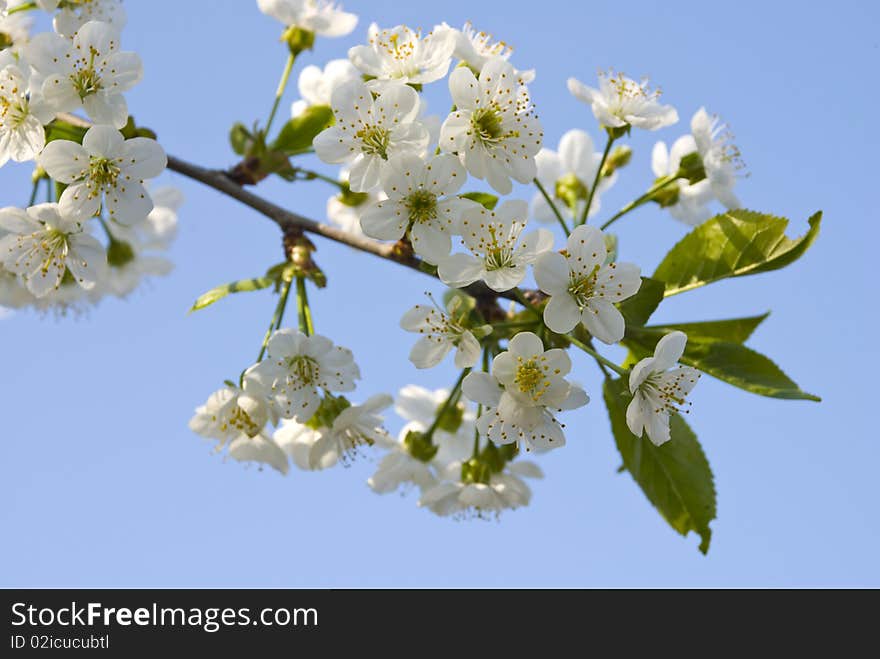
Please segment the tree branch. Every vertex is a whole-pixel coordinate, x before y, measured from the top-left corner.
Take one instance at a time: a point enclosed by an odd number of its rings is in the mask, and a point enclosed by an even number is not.
[[[404,250],[399,249],[397,244],[381,243],[368,238],[356,235],[334,226],[318,222],[286,209],[266,199],[247,190],[233,181],[225,170],[207,169],[170,155],[168,155],[168,168],[225,194],[237,200],[272,220],[284,231],[299,230],[318,235],[353,248],[396,263],[426,275],[437,278],[431,273],[422,269],[422,262]],[[490,289],[481,281],[462,289],[475,298],[485,299],[504,298],[512,300],[516,299],[512,292],[498,293]]]
[[[235,199],[272,220],[285,232],[302,231],[318,235],[353,248],[393,262],[429,276],[438,277],[422,268],[422,261],[412,255],[411,250],[400,248],[399,244],[383,243],[345,231],[340,228],[318,222],[291,211],[247,190],[232,179],[228,171],[205,168],[168,154],[168,168],[176,172],[225,194]],[[476,298],[484,300],[493,300],[500,297],[516,301],[515,295],[511,291],[498,293],[490,289],[482,282],[477,282],[461,290]],[[72,114],[60,113],[58,118],[72,125],[87,128],[91,126],[90,122]],[[526,293],[541,296],[534,290]]]

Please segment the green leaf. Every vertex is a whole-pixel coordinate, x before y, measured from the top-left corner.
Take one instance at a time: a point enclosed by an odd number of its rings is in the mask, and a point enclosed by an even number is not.
[[[239,122],[234,124],[230,130],[229,139],[231,147],[236,154],[243,156],[249,154],[253,145],[255,142],[255,138],[252,133],[248,130],[244,124]]]
[[[697,227],[672,248],[655,271],[653,278],[666,282],[666,297],[726,278],[753,274],[779,269],[793,262],[806,251],[818,235],[822,213],[818,212],[809,218],[809,230],[803,236],[793,239],[786,237],[787,219],[745,210],[732,210],[714,217]]]
[[[647,497],[673,529],[685,537],[692,530],[702,538],[699,548],[703,555],[707,553],[711,538],[710,522],[716,518],[716,496],[711,469],[695,434],[677,413],[670,417],[671,440],[658,447],[645,438],[637,438],[630,431],[626,423],[626,410],[631,398],[624,381],[619,380],[605,380],[603,392],[615,440],[626,470],[630,473]]]
[[[715,339],[707,336],[689,335],[686,349],[680,361],[734,386],[759,395],[775,398],[821,401],[819,397],[803,391],[769,358],[739,343]],[[638,359],[651,355],[657,343],[664,333],[633,328],[623,342]]]
[[[248,292],[265,289],[277,282],[276,278],[268,277],[253,278],[241,280],[216,287],[200,296],[189,311],[191,313],[209,306],[230,294],[241,292]]]
[[[634,325],[638,326],[645,325],[664,297],[665,282],[645,277],[642,277],[642,285],[636,294],[620,303],[619,308],[626,321],[626,325]]]
[[[493,210],[496,206],[499,200],[497,196],[489,193],[481,192],[470,192],[458,195],[463,198],[469,199],[478,203],[488,210]]]
[[[45,127],[46,143],[56,140],[69,140],[80,144],[88,128],[73,125],[64,121],[56,118]]]
[[[702,337],[737,343],[744,343],[761,323],[769,316],[769,312],[758,316],[711,321],[680,323],[658,326],[651,326],[644,329],[662,333],[663,334],[676,330],[682,331],[690,337]]]
[[[280,152],[286,155],[292,155],[304,152],[310,148],[315,137],[326,128],[331,125],[334,119],[332,111],[329,106],[321,105],[309,106],[303,113],[293,118],[283,126],[278,136],[271,146],[271,150]]]

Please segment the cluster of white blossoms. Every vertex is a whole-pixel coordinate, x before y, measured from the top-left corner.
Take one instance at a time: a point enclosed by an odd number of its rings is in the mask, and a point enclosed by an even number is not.
[[[564,132],[555,151],[543,146],[544,134],[528,89],[535,72],[514,69],[511,47],[466,24],[460,31],[444,23],[427,32],[403,26],[369,26],[366,43],[350,48],[348,58],[303,68],[291,117],[334,116],[313,138],[314,153],[325,163],[341,166],[337,178],[299,169],[338,188],[327,204],[327,217],[351,234],[393,243],[394,253],[431,273],[450,288],[441,306],[432,297],[404,312],[399,328],[418,336],[409,355],[414,367],[427,370],[451,359],[460,374],[453,388],[431,392],[415,384],[401,388],[394,408],[405,424],[396,439],[385,429],[382,411],[393,403],[384,393],[354,405],[346,398],[361,375],[351,352],[314,333],[305,285],[313,266],[308,240],[289,253],[294,275],[278,282],[279,306],[257,362],[200,406],[190,426],[236,460],[261,463],[286,474],[291,463],[303,470],[323,470],[375,449],[382,455],[368,485],[379,494],[417,487],[420,505],[440,515],[485,517],[528,504],[532,493],[524,479],[542,477],[540,467],[519,458],[565,447],[563,413],[589,404],[590,396],[571,378],[573,346],[594,357],[607,379],[613,369],[627,386],[626,426],[637,437],[659,445],[671,440],[671,415],[688,411],[686,399],[700,375],[694,368],[679,365],[688,339],[681,331],[659,332],[655,353],[626,369],[596,353],[594,340],[610,346],[624,341],[628,324],[620,304],[638,295],[644,283],[639,266],[618,260],[616,237],[589,223],[601,211],[601,199],[630,160],[630,148],[613,144],[634,129],[656,131],[678,122],[677,110],[660,102],[659,92],[620,73],[601,73],[595,89],[571,77],[567,87],[576,98],[589,106],[608,142],[603,150],[584,129]],[[734,209],[739,156],[720,122],[700,109],[691,120],[691,133],[668,149],[661,141],[655,148],[652,163],[657,180],[646,194],[605,223],[604,228],[634,207],[652,200],[686,223],[705,219],[712,199]],[[283,23],[290,54],[281,89],[298,54],[312,46],[315,36],[340,36],[353,30],[358,20],[334,3],[317,0],[258,0],[259,9]],[[96,203],[103,193],[111,218],[129,209],[107,185],[101,170],[68,168],[55,174],[70,186],[60,200],[61,211]],[[423,96],[429,84],[447,88],[452,108],[445,117],[430,114]],[[279,327],[295,278],[299,331]],[[101,154],[87,137],[77,155],[89,163]],[[50,174],[63,150],[55,146],[43,166]],[[520,194],[515,184],[534,186],[530,201],[508,197]],[[124,147],[108,137],[99,141],[106,151]],[[83,267],[67,266],[79,278],[91,276]],[[531,277],[538,287],[528,292],[519,288]],[[502,297],[513,302],[508,312],[496,303]],[[77,250],[96,249],[86,240]],[[110,112],[111,102],[93,112]],[[547,225],[530,230],[531,220]],[[144,177],[136,165],[132,177]]]
[[[121,47],[121,31],[127,19],[120,0],[39,0],[36,7],[53,15],[54,31],[29,36],[26,31],[7,31],[12,20],[26,15],[20,10],[0,20],[0,163],[34,163],[33,192],[28,206],[0,208],[0,306],[63,310],[86,308],[108,295],[125,297],[146,277],[168,274],[172,265],[163,255],[174,237],[181,194],[173,189],[157,188],[149,192],[145,182],[163,173],[167,163],[164,149],[130,123],[125,94],[143,78],[140,56]],[[70,119],[69,114],[83,112],[87,119]],[[45,203],[36,203],[45,187]]]

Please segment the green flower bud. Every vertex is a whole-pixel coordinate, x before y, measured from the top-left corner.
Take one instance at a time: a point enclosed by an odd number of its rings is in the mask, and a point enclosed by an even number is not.
[[[328,393],[322,400],[320,405],[317,411],[309,421],[305,423],[306,426],[316,430],[325,427],[329,428],[342,411],[351,406],[351,403],[343,396],[336,397]]]
[[[289,26],[282,35],[281,40],[286,42],[291,54],[295,57],[305,50],[312,50],[315,39],[315,33],[296,26]]]
[[[454,433],[458,431],[462,423],[465,406],[461,402],[453,406],[450,404],[441,416],[437,428],[450,433]],[[437,410],[438,414],[442,405]]]
[[[678,177],[687,179],[689,183],[694,184],[705,179],[706,174],[702,158],[698,152],[693,152],[682,157],[677,174]]]
[[[573,174],[568,174],[556,181],[555,190],[555,197],[562,200],[572,210],[576,209],[578,201],[585,201],[588,197],[589,191],[587,185],[579,179]]]
[[[614,127],[604,126],[605,130],[612,139],[617,139],[624,136],[629,134],[631,130],[631,124],[625,124],[624,126]]]
[[[462,464],[461,473],[461,481],[466,484],[477,483],[488,484],[491,477],[491,468],[486,464],[477,458],[474,458]]]
[[[679,187],[676,185],[669,185],[656,191],[650,198],[662,207],[668,207],[677,204],[679,200]],[[658,181],[662,179],[657,179]]]
[[[618,146],[610,153],[603,168],[602,173],[602,177],[611,177],[617,170],[622,168],[629,164],[632,156],[632,149],[627,146]]]
[[[426,463],[433,459],[439,448],[429,441],[424,434],[418,431],[409,431],[404,439],[404,445],[411,456],[421,461]]]
[[[120,268],[134,260],[135,256],[134,250],[129,243],[120,240],[112,239],[107,250],[107,263],[112,267]]]

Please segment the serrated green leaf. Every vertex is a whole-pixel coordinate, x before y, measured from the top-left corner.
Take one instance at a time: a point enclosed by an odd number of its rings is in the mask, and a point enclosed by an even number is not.
[[[793,262],[806,251],[818,235],[822,213],[818,212],[809,218],[809,230],[802,237],[792,239],[785,236],[788,219],[744,210],[731,210],[714,217],[697,227],[672,248],[655,271],[653,278],[666,282],[666,297],[726,278],[753,274],[779,269]]]
[[[664,297],[665,282],[642,276],[642,285],[636,294],[620,303],[619,309],[626,320],[626,324],[640,326],[645,325]]]
[[[334,119],[333,113],[329,106],[321,105],[309,106],[303,113],[293,118],[283,126],[278,136],[271,146],[271,150],[280,152],[286,155],[291,155],[302,153],[310,148],[315,137],[326,128],[331,125]]]
[[[249,292],[267,288],[275,283],[277,279],[270,277],[261,277],[241,280],[216,287],[200,296],[189,311],[191,313],[209,306],[230,294],[241,292]]]
[[[696,436],[683,419],[677,414],[672,415],[670,421],[671,439],[659,447],[654,445],[646,438],[637,438],[630,431],[626,423],[626,409],[631,399],[625,383],[621,380],[606,380],[603,392],[616,444],[623,459],[624,466],[651,502],[673,529],[685,537],[692,530],[702,538],[699,548],[702,553],[707,553],[711,538],[710,522],[716,518],[716,496],[711,468]]]
[[[819,397],[803,391],[769,358],[741,344],[697,335],[689,335],[687,345],[680,362],[693,367],[741,389],[763,396],[782,399],[821,401]],[[635,357],[640,359],[653,353],[655,346],[664,333],[630,328],[630,334],[622,341]]]
[[[499,200],[497,196],[489,193],[481,192],[469,192],[458,195],[463,198],[469,199],[478,203],[488,210],[493,210],[496,206]]]

